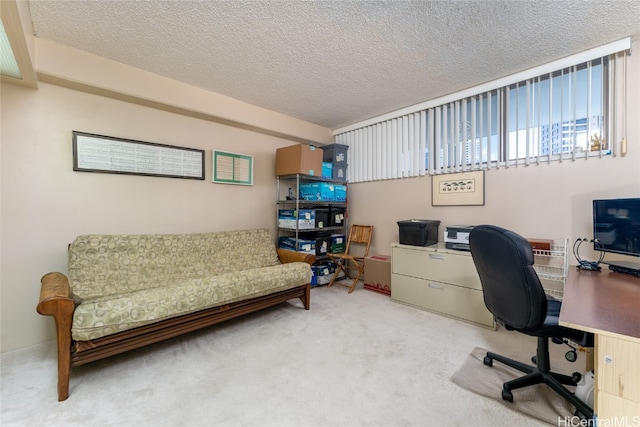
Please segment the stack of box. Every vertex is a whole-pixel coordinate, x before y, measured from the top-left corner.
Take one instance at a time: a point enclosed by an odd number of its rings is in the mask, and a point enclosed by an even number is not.
[[[301,200],[314,201],[335,201],[335,188],[334,184],[330,183],[322,182],[315,182],[313,183],[304,183],[299,185],[299,196]]]
[[[331,202],[329,201],[346,202],[347,198],[347,190],[346,185],[323,182],[315,182],[313,183],[304,183],[299,185],[299,199],[307,201],[324,201]]]
[[[332,164],[331,171],[331,178],[335,180],[346,181],[347,175],[347,170],[348,162],[347,153],[349,146],[340,144],[332,144],[323,147],[323,162]],[[327,171],[323,170],[323,177]]]
[[[314,240],[291,237],[283,236],[278,239],[278,248],[294,251],[316,255],[316,241]]]
[[[315,228],[316,222],[316,213],[315,209],[301,209],[297,211],[294,209],[278,209],[278,228],[301,229],[311,229]]]
[[[302,229],[297,240],[293,237],[279,237],[279,247],[285,249],[286,249],[313,254],[319,257],[327,255],[329,253],[331,244],[331,233],[323,231],[313,231],[311,232],[303,230]]]
[[[324,262],[321,262],[316,265],[312,266],[313,276],[311,284],[316,286],[328,284],[331,280],[335,272],[336,268],[335,263],[328,261]]]
[[[322,182],[315,183],[308,183],[300,184],[299,195],[299,199],[307,201],[327,201],[346,202],[347,198],[347,189],[345,185]]]

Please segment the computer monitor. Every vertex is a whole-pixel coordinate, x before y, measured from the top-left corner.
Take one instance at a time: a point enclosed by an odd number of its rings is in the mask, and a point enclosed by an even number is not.
[[[637,257],[640,257],[640,198],[620,198],[616,199],[609,199],[593,200],[593,218],[594,250]]]

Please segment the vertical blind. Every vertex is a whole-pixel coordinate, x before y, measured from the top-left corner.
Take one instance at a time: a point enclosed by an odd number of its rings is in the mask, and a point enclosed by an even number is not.
[[[609,49],[622,49],[615,52],[555,69],[547,64],[543,67],[546,72],[499,86],[488,84],[421,105],[414,111],[400,111],[397,116],[392,114],[335,132],[335,142],[350,146],[349,182],[359,182],[535,164],[617,154],[616,140],[625,132],[624,102],[620,108],[620,100],[625,97],[626,59],[631,40],[625,39],[626,43],[612,44]]]

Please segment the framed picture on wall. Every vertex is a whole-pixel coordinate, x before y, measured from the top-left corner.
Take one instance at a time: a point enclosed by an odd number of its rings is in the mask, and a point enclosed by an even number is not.
[[[192,179],[205,180],[204,150],[167,145],[74,131],[73,132],[73,171],[96,172]]]
[[[212,152],[212,160],[213,176],[212,181],[215,183],[224,184],[253,185],[253,156],[214,150]]]
[[[437,175],[432,175],[432,206],[463,206],[484,205],[484,171],[477,171]]]

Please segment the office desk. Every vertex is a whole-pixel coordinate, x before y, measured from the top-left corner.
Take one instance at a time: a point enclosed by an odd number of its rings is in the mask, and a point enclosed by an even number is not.
[[[583,271],[570,267],[564,289],[563,301],[559,321],[561,325],[594,333],[596,338],[595,351],[595,409],[600,425],[609,425],[636,426],[640,425],[640,278],[633,276],[604,270],[600,272]]]

